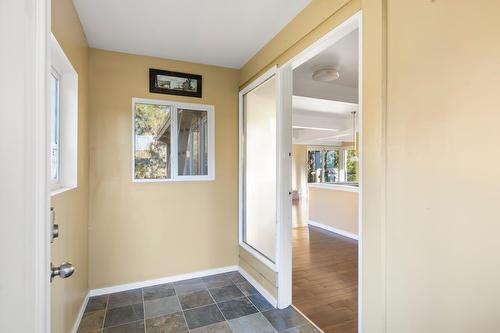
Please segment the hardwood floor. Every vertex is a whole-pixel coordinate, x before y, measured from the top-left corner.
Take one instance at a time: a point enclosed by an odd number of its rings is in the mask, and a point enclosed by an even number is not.
[[[293,304],[326,333],[357,333],[358,304],[357,300],[358,270],[358,249],[357,241],[328,232],[318,228],[306,227],[293,228]]]

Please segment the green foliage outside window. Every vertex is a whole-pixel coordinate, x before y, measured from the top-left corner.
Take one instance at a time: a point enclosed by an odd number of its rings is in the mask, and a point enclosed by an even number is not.
[[[346,153],[346,179],[348,182],[357,180],[356,171],[356,161],[352,158],[355,157],[355,150],[347,150]]]
[[[135,168],[135,179],[163,179],[169,177],[168,154],[169,156],[169,143],[159,139],[160,132],[170,120],[170,115],[169,108],[163,105],[141,104],[136,104],[135,109]],[[170,140],[170,133],[168,133],[168,141]]]

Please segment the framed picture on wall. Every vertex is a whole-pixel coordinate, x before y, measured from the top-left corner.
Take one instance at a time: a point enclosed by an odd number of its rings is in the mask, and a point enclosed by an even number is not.
[[[157,93],[195,97],[202,98],[202,76],[200,75],[155,69],[150,68],[149,72],[150,84],[150,93]]]

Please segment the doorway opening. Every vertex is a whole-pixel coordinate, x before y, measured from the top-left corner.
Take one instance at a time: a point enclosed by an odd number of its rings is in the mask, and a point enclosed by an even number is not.
[[[255,262],[251,268],[269,302],[282,310],[292,305],[325,332],[362,332],[359,326],[360,308],[359,282],[361,237],[361,211],[360,206],[362,190],[361,149],[362,134],[360,130],[362,121],[361,94],[361,11],[351,17],[283,65],[273,67],[241,90],[239,98],[240,121],[239,220],[240,224],[239,245],[247,261]]]
[[[292,191],[291,218],[292,222],[291,299],[292,305],[306,316],[323,332],[359,332],[359,281],[361,212],[360,208],[361,182],[361,152],[360,148],[361,132],[361,75],[360,56],[361,52],[360,15],[356,15],[281,68],[282,73],[289,72],[292,93],[291,100],[291,184]],[[284,91],[284,99],[289,98]]]

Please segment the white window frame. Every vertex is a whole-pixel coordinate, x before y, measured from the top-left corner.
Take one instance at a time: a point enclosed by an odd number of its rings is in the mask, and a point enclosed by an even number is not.
[[[215,180],[215,109],[213,105],[209,105],[193,103],[186,103],[167,100],[163,100],[149,99],[133,97],[132,100],[132,151],[131,158],[132,182],[137,183],[170,182],[183,181],[211,181]],[[171,114],[171,155],[170,159],[171,177],[167,179],[139,179],[135,178],[135,114],[136,104],[149,104],[166,106],[170,106]],[[207,175],[178,175],[178,154],[177,121],[177,112],[180,109],[199,111],[206,111],[208,116],[208,150],[207,155],[208,159],[207,164],[208,168]]]
[[[50,51],[50,65],[51,71],[49,75],[55,74],[59,80],[59,92],[58,96],[59,110],[58,115],[59,119],[58,123],[59,127],[59,166],[58,181],[51,181],[51,196],[59,194],[77,187],[78,157],[78,74],[67,57],[53,34],[51,34],[49,43]],[[50,124],[53,124],[51,119]]]

